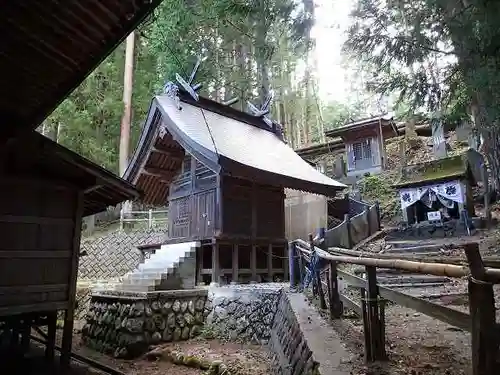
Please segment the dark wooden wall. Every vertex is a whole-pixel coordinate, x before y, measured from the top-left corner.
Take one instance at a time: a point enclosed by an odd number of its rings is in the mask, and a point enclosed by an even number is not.
[[[250,181],[227,176],[218,176],[212,171],[192,157],[187,154],[182,167],[170,186],[169,207],[169,236],[173,239],[207,239],[218,236],[222,236],[267,239],[285,239],[284,193],[283,188],[256,184]]]
[[[283,188],[257,184],[250,181],[224,176],[222,180],[221,188],[222,202],[222,235],[232,237],[240,237],[276,239],[285,239],[284,191]]]
[[[189,155],[187,155],[184,161],[182,169],[176,177],[170,186],[169,209],[169,234],[171,238],[201,239],[210,238],[214,236],[218,227],[218,220],[216,199],[217,197],[217,177],[215,173]]]
[[[78,246],[74,246],[75,225],[78,200],[82,198],[75,189],[52,182],[43,181],[31,178],[19,179],[2,175],[0,179],[0,316],[26,312],[44,311],[67,308],[71,289],[72,272],[75,256],[74,251],[78,251]]]

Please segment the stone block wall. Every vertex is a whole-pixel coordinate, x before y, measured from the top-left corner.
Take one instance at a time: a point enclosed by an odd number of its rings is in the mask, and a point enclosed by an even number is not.
[[[320,374],[319,369],[319,363],[316,362],[304,336],[299,323],[293,310],[288,297],[286,293],[282,293],[278,301],[277,310],[271,329],[271,337],[269,342],[269,346],[273,356],[273,364],[274,374],[279,375],[290,375],[294,374],[313,375]]]
[[[283,284],[278,284],[270,283],[268,284],[258,284],[236,285],[209,288],[207,305],[205,307],[206,323],[217,328],[218,332],[230,339],[237,339],[245,341],[250,341],[258,343],[267,343],[271,335],[271,330],[276,311],[283,289]]]
[[[149,345],[189,339],[199,334],[205,318],[204,314],[208,291],[201,289],[138,293],[103,291],[92,295],[86,323],[82,330],[82,341],[92,349],[122,358],[138,356],[146,351]]]
[[[88,238],[82,238],[80,251],[86,251],[87,255],[80,258],[79,263],[78,280],[105,280],[120,277],[136,268],[142,260],[142,254],[137,248],[137,246],[164,242],[167,236],[166,228],[151,228],[149,229],[131,230],[127,231],[121,230],[117,230]]]

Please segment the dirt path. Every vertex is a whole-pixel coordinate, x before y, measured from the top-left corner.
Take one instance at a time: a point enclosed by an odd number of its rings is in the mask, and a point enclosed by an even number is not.
[[[184,353],[186,355],[212,360],[220,360],[232,370],[237,370],[238,375],[267,375],[271,372],[269,355],[265,348],[260,346],[254,345],[230,343],[225,343],[215,340],[211,340],[195,339],[193,340],[171,344],[162,345],[162,347]],[[204,374],[202,370],[176,365],[169,362],[157,361],[149,361],[143,358],[128,360],[116,359],[85,347],[81,342],[79,334],[74,335],[73,351],[76,353],[115,368],[123,372],[128,375],[164,375],[168,374],[183,375],[199,375]],[[79,369],[78,375],[79,375],[102,374],[97,370],[91,369],[87,367],[77,366]],[[81,374],[82,368],[87,369]],[[58,332],[58,339],[60,339],[60,332]]]

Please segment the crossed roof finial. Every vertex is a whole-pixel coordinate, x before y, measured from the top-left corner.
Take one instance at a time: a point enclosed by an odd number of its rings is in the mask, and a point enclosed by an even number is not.
[[[181,85],[186,92],[190,94],[190,95],[195,101],[199,101],[199,96],[197,92],[202,86],[202,84],[200,83],[192,85],[202,60],[199,56],[195,65],[192,71],[190,76],[187,81],[182,78],[177,72],[176,74],[176,78],[177,82]]]
[[[248,101],[247,103],[248,111],[253,115],[256,117],[261,117],[266,124],[271,127],[273,126],[273,122],[267,116],[270,112],[270,106],[274,97],[274,92],[270,91],[265,98],[260,108],[258,108],[250,102]]]

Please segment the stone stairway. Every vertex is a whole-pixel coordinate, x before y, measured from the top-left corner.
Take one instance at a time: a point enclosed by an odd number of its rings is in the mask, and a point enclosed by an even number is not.
[[[377,268],[377,276],[378,282],[391,288],[404,289],[410,288],[414,291],[420,289],[424,289],[440,287],[450,283],[450,279],[446,277],[426,275],[417,273],[405,272],[392,269]],[[446,250],[453,247],[453,245],[446,245],[438,241],[434,241],[426,239],[399,239],[386,241],[386,245],[391,245],[383,253],[396,255],[399,254],[421,256],[427,257],[446,256]]]
[[[119,283],[113,286],[113,289],[118,291],[143,292],[165,290],[191,289],[195,287],[196,259],[196,249],[200,246],[200,242],[187,242],[183,243],[169,244],[164,245],[142,263],[134,270],[124,275]]]

